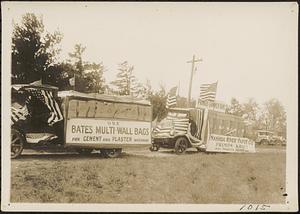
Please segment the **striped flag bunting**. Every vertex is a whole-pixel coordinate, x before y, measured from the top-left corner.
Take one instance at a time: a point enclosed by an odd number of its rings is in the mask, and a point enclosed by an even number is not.
[[[215,100],[217,88],[217,82],[209,84],[202,84],[200,87],[200,99],[204,101],[207,101],[214,102]]]
[[[188,129],[189,123],[189,119],[173,119],[174,127],[174,128],[176,132],[176,133],[185,134],[186,134]]]
[[[159,124],[155,127],[154,132],[158,134],[169,134],[172,129],[175,129],[176,134],[187,134],[190,122],[189,119],[186,114],[182,114],[169,112],[165,120],[165,124],[167,124],[168,125]],[[205,113],[205,109],[196,109],[196,113],[194,119],[197,127],[197,131],[194,137],[195,137],[200,140],[202,140],[203,136],[201,136],[202,131],[204,127],[205,121],[204,117]]]
[[[172,129],[174,128],[175,132],[178,134],[186,134],[188,129],[189,124],[189,120],[190,119],[186,118],[186,114],[179,115],[174,115],[173,113],[169,112],[166,118],[166,119],[165,123],[170,125],[163,126],[160,124],[158,124],[154,130],[155,133],[164,134],[169,134]]]
[[[196,109],[196,115],[195,122],[197,126],[198,129],[196,135],[194,136],[200,140],[202,140],[202,136],[201,135],[204,124],[204,117],[205,109]]]
[[[177,102],[177,90],[178,86],[174,86],[176,87],[171,88],[170,92],[168,94],[166,106],[166,108],[170,108],[171,107],[176,106]]]
[[[58,104],[53,95],[52,91],[44,90],[40,89],[36,89],[30,88],[32,89],[28,89],[28,90],[31,94],[33,96],[40,100],[46,105],[50,112],[50,114],[47,121],[49,125],[52,125],[57,122],[63,120],[63,116],[60,109]]]
[[[20,120],[26,120],[26,119],[29,114],[28,109],[26,105],[24,105],[24,106],[20,108],[16,108],[12,106],[11,109],[11,120],[12,124],[16,123]]]
[[[161,125],[157,125],[154,131],[155,133],[160,134],[169,134],[172,129],[171,125],[170,127],[162,127]]]

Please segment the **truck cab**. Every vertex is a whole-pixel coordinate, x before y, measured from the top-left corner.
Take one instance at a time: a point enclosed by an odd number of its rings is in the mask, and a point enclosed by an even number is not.
[[[150,148],[151,151],[157,151],[161,148],[165,148],[174,149],[176,154],[181,154],[185,152],[187,148],[196,148],[198,151],[205,148],[204,133],[207,124],[203,121],[207,119],[207,109],[183,108],[171,108],[168,112],[166,117],[161,120],[154,128],[152,135],[152,145]]]
[[[62,142],[63,132],[63,123],[64,119],[60,109],[57,94],[58,88],[48,85],[16,84],[18,85],[12,85],[11,92],[11,144],[11,157],[15,158],[19,156],[24,148],[30,148],[33,146],[43,146],[48,143],[55,144]]]
[[[264,145],[284,145],[286,144],[286,140],[281,136],[275,135],[275,132],[271,131],[263,130],[258,130],[257,133],[257,137],[255,141],[256,143]]]

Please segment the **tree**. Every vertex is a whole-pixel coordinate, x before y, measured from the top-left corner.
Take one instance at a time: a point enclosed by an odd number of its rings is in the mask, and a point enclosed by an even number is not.
[[[160,89],[156,92],[151,94],[150,97],[150,101],[152,105],[153,110],[152,113],[152,117],[153,119],[157,118],[158,120],[159,121],[165,117],[167,113],[166,104],[167,98],[167,94],[164,86],[162,85],[160,85]]]
[[[69,74],[72,73],[73,73],[73,67],[71,64],[64,62],[61,63],[52,65],[44,72],[45,74],[43,78],[43,83],[55,86],[59,88],[59,90],[71,90],[72,88],[69,83],[69,78],[70,80]]]
[[[148,78],[146,81],[145,87],[144,85],[142,93],[144,98],[150,101],[150,99],[154,92],[153,91],[150,80]]]
[[[178,107],[185,108],[189,105],[187,105],[188,103],[187,98],[185,97],[177,96],[177,102],[176,106]],[[190,107],[193,108],[196,106],[196,100],[192,99],[191,99],[190,103]]]
[[[142,85],[138,84],[136,77],[133,74],[134,66],[130,65],[127,61],[123,61],[125,62],[119,64],[119,69],[118,67],[119,72],[117,74],[116,80],[112,81],[111,84],[115,86],[116,86],[117,90],[115,91],[120,95],[129,95],[134,92],[137,93],[136,89]]]
[[[259,107],[256,101],[252,98],[251,98],[247,100],[248,101],[242,104],[242,108],[243,118],[250,121],[257,121],[258,117],[257,119],[257,115],[259,108]]]
[[[104,93],[105,89],[106,89],[105,80],[103,76],[103,74],[105,70],[103,63],[102,62],[100,63],[85,63],[84,66],[84,72],[83,79],[84,79],[83,83],[85,84],[84,87],[86,92],[103,93]]]
[[[87,48],[81,45],[83,44],[76,44],[74,47],[74,52],[70,53],[69,52],[69,57],[72,59],[68,61],[70,62],[68,63],[72,63],[71,61],[73,61],[73,64],[75,69],[75,74],[81,76],[83,74],[84,68],[82,57],[82,55],[86,49]]]
[[[81,92],[92,93],[104,93],[105,89],[105,80],[103,76],[103,74],[105,70],[105,68],[102,62],[100,63],[96,63],[84,62],[82,58],[82,55],[86,49],[86,47],[85,47],[80,44],[76,44],[74,48],[74,52],[70,53],[69,54],[69,55],[71,59],[66,63],[72,66],[69,68],[67,72],[69,77],[71,78],[75,77],[75,90]]]
[[[131,84],[130,91],[131,96],[132,96],[139,99],[149,100],[150,102],[150,98],[153,93],[150,81],[148,80],[147,79],[145,84],[144,84],[138,81],[137,78],[134,78],[133,84]]]
[[[45,73],[56,61],[56,57],[60,51],[60,50],[57,46],[60,42],[62,38],[62,34],[60,32],[56,31],[52,34],[45,32],[42,18],[35,15],[31,13],[26,13],[22,18],[21,24],[14,24],[13,34],[12,39],[12,83],[29,83],[37,80],[42,79]]]
[[[244,119],[245,127],[245,137],[255,140],[256,138],[257,133],[255,132],[259,129],[260,125],[260,121],[258,119],[259,107],[255,100],[252,98],[251,98],[246,101],[246,102],[242,104],[242,115]]]
[[[285,133],[286,131],[286,113],[283,106],[282,105],[277,99],[273,98],[274,99],[271,99],[265,103],[264,104],[263,113],[260,118],[262,122],[265,127],[263,127],[267,130],[275,131],[281,133]]]
[[[226,108],[226,113],[227,113],[238,116],[242,116],[243,114],[242,106],[236,98],[232,98],[231,101],[231,102],[227,109]]]

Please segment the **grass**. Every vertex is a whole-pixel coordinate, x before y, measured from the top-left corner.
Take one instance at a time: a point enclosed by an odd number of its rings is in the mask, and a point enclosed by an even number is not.
[[[72,154],[64,155],[43,155],[25,157],[12,161],[11,194],[11,202],[86,203],[216,203],[284,203],[285,199],[283,195],[285,188],[285,152],[279,153],[233,154],[221,154],[189,153],[185,155],[171,155],[167,157],[149,157],[129,155],[124,152],[120,158],[114,159],[107,159],[101,158],[96,154],[84,157]]]

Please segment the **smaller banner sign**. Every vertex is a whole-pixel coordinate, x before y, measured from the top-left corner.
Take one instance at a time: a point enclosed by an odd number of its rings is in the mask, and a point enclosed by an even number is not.
[[[219,101],[210,102],[212,101],[204,101],[200,99],[198,99],[197,106],[197,107],[206,108],[210,110],[212,110],[225,113],[227,106],[228,105],[223,102]]]
[[[247,152],[255,152],[255,142],[247,138],[234,137],[230,136],[219,135],[211,134],[208,141],[206,151],[211,152],[242,152],[240,153]]]

